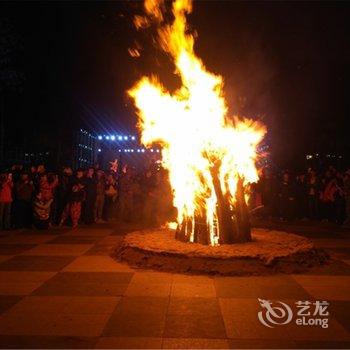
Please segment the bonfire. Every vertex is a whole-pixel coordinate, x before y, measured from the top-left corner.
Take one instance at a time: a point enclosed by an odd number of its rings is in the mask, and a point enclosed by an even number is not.
[[[170,23],[165,20],[166,4],[159,0],[146,0],[144,4],[145,16],[135,16],[134,22],[138,30],[153,25],[157,25],[157,37],[160,48],[167,53],[175,67],[174,73],[180,78],[181,85],[175,92],[170,92],[159,80],[156,75],[149,77],[143,76],[128,92],[136,106],[142,143],[147,147],[151,147],[155,142],[162,145],[162,163],[164,168],[168,170],[171,187],[173,191],[173,204],[177,209],[176,238],[186,242],[194,242],[210,245],[227,244],[251,241],[249,214],[246,203],[249,195],[249,184],[258,181],[258,170],[256,164],[258,156],[258,147],[266,132],[266,128],[259,122],[236,116],[231,116],[224,96],[224,82],[221,76],[208,71],[201,60],[194,52],[195,37],[189,30],[186,17],[192,10],[192,0],[177,0],[172,3],[172,19]]]

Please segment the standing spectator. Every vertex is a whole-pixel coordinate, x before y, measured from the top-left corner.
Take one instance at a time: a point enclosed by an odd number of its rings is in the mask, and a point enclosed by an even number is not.
[[[315,171],[314,170],[310,170],[308,176],[308,178],[306,184],[307,198],[308,218],[311,220],[315,220],[319,218],[319,184],[317,176]]]
[[[345,220],[344,225],[349,226],[350,226],[350,169],[346,171],[344,178],[344,190],[345,208]]]
[[[7,230],[11,228],[11,207],[13,198],[12,197],[12,192],[13,184],[12,179],[12,175],[10,172],[9,174],[5,173],[0,175],[0,230],[2,229]]]
[[[301,174],[297,176],[296,181],[296,187],[295,185],[296,191],[295,197],[296,199],[295,201],[296,205],[296,214],[298,219],[303,219],[307,217],[307,197],[306,182],[306,178],[305,174]]]
[[[115,176],[112,174],[110,174],[107,179],[106,183],[105,198],[105,218],[107,222],[113,215],[113,211],[117,197],[118,192],[117,191],[117,184]]]
[[[32,220],[32,206],[31,204],[34,190],[34,186],[27,173],[23,173],[19,181],[15,185],[15,197],[16,207],[15,211],[14,220],[16,228],[30,228]]]
[[[59,183],[57,189],[56,196],[57,194],[57,214],[56,223],[60,224],[59,223],[61,218],[64,210],[68,202],[68,198],[71,188],[73,173],[72,169],[69,167],[65,167],[64,166],[62,175],[60,177]]]
[[[95,202],[96,204],[97,188],[97,183],[96,178],[94,172],[95,172],[94,168],[89,168],[86,175],[85,182],[84,180],[85,186],[85,200],[83,206],[84,207],[83,214],[83,219],[86,224],[91,224],[95,222],[94,212]]]
[[[63,212],[60,224],[61,227],[67,220],[69,218],[71,219],[73,228],[77,228],[81,214],[81,206],[85,196],[83,178],[83,171],[78,169],[76,175],[72,181],[72,185],[69,192],[68,198],[68,202]]]
[[[45,199],[45,198],[40,191],[36,197],[33,204],[33,210],[34,226],[38,229],[48,229],[50,224],[50,209],[53,199]]]
[[[284,173],[279,188],[280,209],[279,214],[280,218],[286,220],[293,220],[295,217],[295,187],[291,181],[288,173]]]
[[[103,221],[103,211],[105,200],[105,186],[106,188],[105,179],[105,175],[103,171],[98,169],[97,174],[96,192],[95,213],[95,222],[100,223]]]

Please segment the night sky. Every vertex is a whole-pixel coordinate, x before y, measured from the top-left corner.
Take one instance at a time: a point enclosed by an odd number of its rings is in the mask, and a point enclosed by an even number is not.
[[[196,51],[209,70],[224,76],[226,96],[231,112],[263,120],[269,131],[268,139],[274,158],[283,166],[311,152],[346,154],[350,145],[347,121],[350,115],[350,100],[348,96],[350,85],[350,4],[345,2],[263,2],[195,1],[193,14],[189,18],[190,25],[198,34]],[[109,130],[133,131],[136,119],[131,103],[124,92],[143,74],[157,73],[166,85],[175,89],[179,82],[172,72],[174,68],[169,60],[152,42],[152,31],[138,32],[132,26],[133,15],[142,13],[142,2],[1,2],[0,7],[0,18],[8,18],[23,45],[17,52],[16,65],[25,75],[22,94],[9,94],[5,101],[7,143],[15,142],[42,147],[64,140],[73,129],[84,125],[96,131]],[[128,48],[135,45],[136,40],[142,47],[142,57],[137,59],[129,57]]]

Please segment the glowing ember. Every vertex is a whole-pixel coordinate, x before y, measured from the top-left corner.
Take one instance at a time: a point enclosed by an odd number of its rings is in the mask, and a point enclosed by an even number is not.
[[[220,215],[228,215],[230,220],[234,220],[239,188],[258,179],[255,163],[257,156],[257,147],[263,138],[266,130],[260,123],[236,117],[230,120],[227,116],[227,108],[223,93],[223,80],[221,76],[212,74],[206,70],[202,62],[194,53],[194,37],[187,32],[186,15],[192,11],[192,0],[175,0],[172,9],[174,20],[170,25],[164,23],[164,5],[161,1],[145,0],[146,17],[136,17],[135,24],[139,27],[149,25],[152,21],[158,24],[158,40],[162,49],[170,55],[176,67],[175,73],[181,78],[182,86],[172,94],[155,78],[143,77],[128,93],[133,98],[138,111],[139,121],[143,144],[149,146],[156,142],[163,145],[162,156],[163,165],[169,172],[169,176],[174,195],[173,202],[178,211],[177,224],[189,241],[194,241],[196,223],[203,222],[208,233],[208,244],[214,245],[220,242],[225,220],[220,220]],[[241,193],[242,199],[247,194]],[[226,208],[219,203],[226,203]]]

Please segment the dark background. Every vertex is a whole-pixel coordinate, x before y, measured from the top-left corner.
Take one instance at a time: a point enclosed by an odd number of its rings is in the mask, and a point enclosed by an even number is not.
[[[267,139],[275,163],[279,166],[292,168],[304,160],[307,153],[334,154],[346,157],[350,148],[348,123],[350,104],[348,96],[350,85],[350,38],[350,4],[345,2],[264,2],[194,1],[194,13],[189,18],[190,26],[198,32],[196,51],[209,70],[224,76],[226,96],[231,112],[263,120],[269,131]],[[163,82],[174,89],[179,82],[172,72],[174,67],[151,41],[152,31],[138,32],[132,26],[133,15],[142,13],[142,3],[133,1],[114,2],[0,2],[0,22],[9,24],[12,37],[17,38],[8,62],[0,64],[7,66],[23,75],[24,79],[15,89],[1,89],[3,114],[5,118],[5,146],[43,149],[67,142],[71,132],[82,125],[98,132],[111,130],[132,131],[135,127],[136,118],[131,103],[125,92],[143,74],[158,73]],[[135,46],[135,41],[143,47],[141,58],[136,59],[129,57],[128,48]]]

